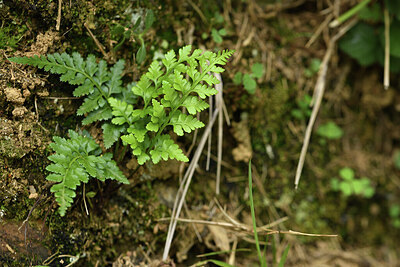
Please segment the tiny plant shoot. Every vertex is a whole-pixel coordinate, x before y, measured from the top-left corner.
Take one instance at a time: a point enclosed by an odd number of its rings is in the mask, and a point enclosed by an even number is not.
[[[141,166],[149,160],[156,164],[163,160],[174,159],[186,162],[188,158],[169,135],[170,130],[181,136],[205,125],[194,116],[208,107],[205,97],[215,95],[218,91],[212,87],[220,81],[211,74],[224,72],[223,66],[234,51],[228,50],[216,53],[197,49],[192,52],[191,45],[180,48],[177,56],[173,50],[166,53],[162,62],[153,61],[148,70],[133,87],[127,89],[122,86],[122,75],[125,61],[120,60],[109,69],[105,60],[97,61],[94,55],[90,55],[85,59],[78,53],[50,54],[46,56],[22,57],[13,57],[10,61],[22,64],[28,64],[56,74],[60,74],[60,80],[77,86],[72,95],[85,98],[76,115],[84,115],[83,125],[99,122],[103,131],[103,142],[106,149],[110,148],[120,139],[125,146],[129,146]],[[101,180],[112,179],[124,183],[129,183],[116,164],[111,153],[101,154],[100,146],[87,134],[82,135],[70,130],[68,139],[54,137],[54,142],[50,146],[56,153],[48,157],[53,163],[46,168],[52,173],[46,179],[57,183],[51,189],[59,206],[59,212],[62,217],[72,204],[76,188],[82,182],[87,183],[91,177]]]

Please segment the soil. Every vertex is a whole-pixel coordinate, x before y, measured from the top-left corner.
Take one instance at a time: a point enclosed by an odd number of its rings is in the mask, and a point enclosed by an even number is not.
[[[334,47],[325,79],[325,91],[308,150],[299,187],[294,189],[294,178],[311,108],[301,106],[301,100],[313,96],[319,73],[310,71],[312,59],[323,60],[331,40],[338,31],[327,27],[328,16],[337,16],[335,9],[347,10],[359,1],[254,1],[156,1],[97,1],[7,0],[0,3],[0,62],[0,266],[216,266],[211,263],[203,263],[207,259],[216,259],[238,266],[259,266],[257,251],[254,244],[248,185],[248,161],[252,161],[254,204],[258,226],[267,225],[259,232],[261,244],[267,244],[267,260],[269,265],[280,259],[286,247],[290,247],[285,266],[400,266],[398,253],[400,228],[394,224],[400,217],[390,213],[391,208],[400,204],[400,170],[396,168],[394,158],[400,147],[400,106],[399,81],[392,72],[390,89],[385,90],[382,84],[383,68],[378,65],[363,67]],[[224,124],[221,194],[215,195],[217,132],[215,128],[211,142],[211,160],[207,169],[206,150],[197,168],[180,218],[189,220],[178,223],[168,262],[161,261],[170,218],[178,188],[187,164],[171,161],[140,167],[131,152],[126,154],[117,164],[130,181],[129,185],[93,180],[77,189],[73,205],[64,217],[59,216],[54,196],[49,189],[53,183],[46,180],[52,136],[66,136],[68,129],[87,129],[104,150],[99,123],[83,127],[76,111],[83,100],[72,96],[73,86],[59,81],[58,76],[33,67],[11,63],[7,58],[77,51],[84,56],[91,54],[112,64],[118,59],[126,60],[124,75],[125,85],[138,80],[152,61],[170,49],[177,49],[186,44],[209,50],[236,49],[223,74],[225,104],[231,124]],[[367,177],[375,191],[371,199],[355,195],[347,197],[332,188],[332,181],[344,166],[353,169],[357,178]],[[144,15],[149,9],[155,13],[155,22],[146,33],[134,32],[125,38],[115,33],[116,25],[122,25],[125,32],[134,28],[133,18]],[[342,138],[330,140],[314,132],[328,121],[334,121],[343,131]],[[254,93],[247,91],[243,82],[234,83],[237,72],[250,75],[258,83]],[[195,149],[199,139],[190,135],[176,139],[185,152]],[[144,40],[147,56],[143,63],[137,63],[136,54],[141,45],[140,38]],[[252,65],[260,62],[265,70],[259,79],[252,76]],[[117,147],[108,152],[122,152]],[[218,38],[214,33],[224,29]],[[212,224],[225,223],[230,225],[218,226]],[[206,123],[206,113],[201,119]]]

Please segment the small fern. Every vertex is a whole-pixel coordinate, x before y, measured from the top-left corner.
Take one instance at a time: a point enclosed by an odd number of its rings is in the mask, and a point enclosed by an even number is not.
[[[77,86],[72,95],[85,98],[77,111],[78,115],[86,115],[82,122],[85,126],[96,121],[102,121],[104,147],[108,149],[120,138],[124,145],[130,146],[140,165],[150,160],[155,164],[162,160],[174,159],[185,162],[189,160],[167,132],[170,127],[179,137],[205,125],[193,115],[209,107],[204,99],[217,93],[213,86],[220,81],[210,73],[220,73],[225,70],[221,67],[234,52],[228,50],[216,53],[197,49],[192,52],[191,45],[179,49],[178,57],[173,50],[168,52],[162,62],[154,61],[137,83],[128,90],[122,87],[122,75],[125,61],[120,60],[109,69],[104,59],[97,62],[93,55],[89,55],[85,60],[78,54],[57,53],[44,56],[9,58],[10,61],[22,64],[27,64],[61,75],[60,80]],[[62,217],[72,204],[76,188],[82,182],[86,183],[91,176],[102,180],[113,179],[123,183],[129,183],[113,160],[110,153],[101,156],[101,149],[91,137],[80,135],[70,129],[70,139],[55,137],[51,147],[56,153],[48,157],[53,163],[46,168],[53,173],[47,176],[47,180],[57,182],[51,189],[59,205],[59,211]]]
[[[56,153],[48,157],[53,163],[48,165],[46,169],[52,173],[47,176],[47,180],[57,182],[49,189],[54,194],[59,205],[59,214],[64,217],[66,211],[72,204],[76,189],[82,182],[86,184],[91,176],[102,181],[106,179],[116,180],[125,184],[129,183],[127,179],[119,169],[116,164],[112,159],[112,155],[108,153],[101,156],[101,149],[97,143],[89,135],[83,136],[69,129],[70,139],[66,139],[56,136],[53,137],[54,142],[49,145]]]
[[[10,58],[10,61],[22,64],[27,64],[38,67],[55,74],[61,74],[60,79],[61,81],[70,83],[72,85],[79,85],[72,94],[77,97],[86,96],[85,100],[77,111],[78,115],[87,114],[82,123],[86,125],[96,121],[111,119],[112,115],[110,106],[107,101],[109,97],[114,97],[121,93],[122,89],[121,84],[122,84],[121,77],[124,67],[124,61],[120,60],[108,71],[107,64],[103,59],[97,63],[94,55],[89,55],[85,61],[79,53],[74,52],[71,57],[68,53],[56,53],[45,56],[19,57]]]
[[[185,46],[179,50],[179,58],[173,50],[167,53],[161,64],[155,60],[151,65],[147,73],[143,75],[139,81],[132,89],[133,94],[142,98],[144,107],[135,109],[131,104],[113,98],[109,98],[113,116],[112,122],[116,128],[125,126],[128,134],[123,134],[121,138],[125,144],[129,144],[140,165],[151,159],[156,164],[161,160],[176,159],[182,161],[188,161],[188,159],[165,131],[166,126],[172,126],[173,130],[177,135],[182,136],[185,132],[189,133],[194,130],[202,127],[205,125],[194,117],[196,113],[208,108],[208,104],[203,99],[219,92],[212,87],[220,81],[209,73],[220,73],[225,70],[217,65],[225,65],[228,59],[234,51],[226,51],[215,53],[198,49],[191,52],[191,46]],[[184,108],[189,114],[183,113]]]

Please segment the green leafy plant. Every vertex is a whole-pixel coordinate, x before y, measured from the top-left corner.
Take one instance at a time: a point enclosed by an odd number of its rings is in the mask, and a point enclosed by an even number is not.
[[[400,205],[398,204],[392,204],[389,209],[389,214],[391,219],[392,225],[396,228],[400,228]]]
[[[333,140],[336,139],[340,139],[343,135],[343,130],[337,125],[332,121],[330,121],[326,123],[319,126],[316,132],[321,137]]]
[[[399,170],[400,170],[400,151],[396,151],[393,155],[393,162],[395,167]]]
[[[127,185],[129,182],[112,159],[112,153],[107,153],[101,156],[101,148],[89,134],[81,135],[69,129],[69,139],[65,139],[57,136],[53,137],[54,142],[49,145],[56,153],[49,156],[49,160],[53,162],[45,168],[52,173],[45,178],[50,181],[57,182],[49,189],[54,194],[59,205],[59,214],[64,217],[66,211],[72,204],[76,189],[82,182],[87,183],[91,177],[104,181],[108,179],[116,180]]]
[[[70,55],[66,53],[32,57],[10,58],[12,62],[32,65],[57,74],[61,74],[60,80],[77,86],[72,95],[85,98],[77,111],[77,115],[85,115],[82,124],[87,125],[97,121],[102,123],[104,147],[108,149],[121,139],[125,147],[130,146],[140,165],[151,159],[155,165],[161,160],[176,159],[182,161],[189,161],[169,134],[170,127],[179,137],[205,125],[193,116],[209,106],[203,99],[219,92],[212,87],[220,81],[210,73],[220,73],[225,70],[221,67],[234,52],[228,50],[216,53],[197,49],[192,52],[192,46],[185,46],[179,50],[178,57],[172,49],[161,62],[153,61],[149,69],[130,90],[122,87],[122,75],[125,61],[120,60],[109,69],[104,59],[97,62],[94,56],[90,54],[85,60],[77,53]],[[56,151],[55,155],[48,158],[55,162],[46,169],[55,173],[46,178],[59,183],[51,187],[60,206],[60,214],[64,215],[67,208],[71,205],[75,192],[76,186],[83,182],[87,182],[89,177],[95,177],[101,180],[107,178],[116,180],[120,182],[128,182],[117,169],[111,154],[106,154],[100,157],[100,152],[95,142],[87,137],[81,137],[70,130],[70,140],[55,137],[51,147]],[[72,151],[88,156],[72,160],[71,157],[78,157]],[[104,170],[104,166],[108,167],[108,172]],[[67,147],[64,153],[62,147]]]
[[[351,29],[346,34],[339,42],[339,48],[351,57],[357,60],[360,65],[367,66],[376,63],[383,65],[384,59],[384,50],[385,44],[383,20],[383,11],[379,3],[376,2],[369,6],[363,5],[361,9],[357,9],[355,13],[350,15],[358,14],[361,20]],[[400,6],[397,1],[385,0],[385,6],[392,18],[390,26],[390,69],[392,72],[396,72],[400,71]],[[370,2],[364,0],[363,3]]]
[[[343,168],[338,172],[341,179],[335,178],[331,178],[331,186],[334,191],[338,191],[342,192],[345,197],[348,197],[352,195],[357,195],[362,196],[367,198],[371,198],[375,194],[375,190],[368,178],[364,177],[356,180],[354,172],[351,168],[345,167],[347,168]]]
[[[304,120],[310,117],[311,113],[310,102],[311,104],[312,97],[308,95],[303,95],[305,96],[301,99],[296,101],[297,105],[297,108],[291,110],[291,115],[296,118],[300,120]]]
[[[310,63],[310,66],[306,69],[305,69],[304,73],[307,78],[311,77],[316,74],[319,70],[321,64],[321,60],[317,58],[313,58]]]
[[[244,74],[240,72],[236,73],[233,79],[234,84],[238,85],[243,84],[244,87],[247,92],[251,94],[254,94],[257,87],[257,84],[255,80],[262,77],[264,73],[264,66],[260,63],[254,63],[251,68],[252,72],[251,74]]]
[[[252,180],[251,163],[251,159],[249,162],[248,178],[249,186],[249,198],[250,202],[251,214],[253,226],[254,237],[258,256],[260,264],[260,266],[265,267],[267,266],[267,262],[266,260],[265,253],[262,253],[258,237],[256,221],[254,204],[252,188]],[[286,261],[288,253],[290,248],[288,244],[285,249],[278,264],[279,267],[283,267]],[[276,255],[274,253],[274,259]]]
[[[172,126],[175,133],[182,136],[185,132],[189,133],[193,130],[205,126],[202,122],[196,119],[193,115],[207,108],[208,104],[203,99],[218,92],[212,86],[220,81],[208,72],[221,73],[224,69],[217,65],[225,65],[228,59],[234,51],[226,51],[215,53],[207,51],[203,53],[199,48],[191,54],[191,46],[185,46],[179,50],[179,59],[173,50],[167,53],[162,61],[163,67],[156,61],[152,63],[148,71],[132,89],[133,93],[142,99],[143,107],[136,109],[130,104],[110,98],[109,102],[113,109],[112,113],[115,117],[111,120],[115,127],[124,126],[127,130],[127,134],[122,135],[121,139],[132,148],[133,154],[137,156],[140,165],[151,159],[156,165],[160,160],[175,159],[183,161],[188,160],[178,146],[165,131],[167,126]],[[183,113],[184,108],[189,114]],[[188,78],[183,77],[184,73]]]
[[[10,24],[9,26],[4,27],[0,27],[0,49],[12,48],[16,48],[19,41],[20,41],[27,29],[26,25],[22,25],[20,28],[19,26]]]
[[[223,25],[224,19],[222,15],[218,12],[215,12],[213,17],[210,19],[211,25],[215,25],[211,28],[211,36],[214,42],[218,44],[222,43],[223,41],[223,37],[227,35],[227,30],[223,27],[224,28],[219,28],[219,26]],[[209,34],[206,32],[205,31],[202,35],[202,39],[207,39],[209,38]]]
[[[127,40],[132,40],[136,37],[140,42],[140,46],[136,54],[136,62],[139,64],[145,60],[146,56],[146,48],[145,43],[143,37],[145,33],[149,30],[155,21],[155,17],[154,12],[150,9],[143,10],[139,10],[135,13],[131,14],[131,21],[123,25],[119,23],[115,23],[115,24],[111,26],[111,35],[113,39],[117,41],[117,45],[113,48],[113,51],[118,51]],[[142,21],[142,17],[146,18]]]

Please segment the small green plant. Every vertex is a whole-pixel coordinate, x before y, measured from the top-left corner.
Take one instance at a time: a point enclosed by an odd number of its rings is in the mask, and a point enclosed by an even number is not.
[[[291,115],[295,118],[300,120],[304,120],[310,117],[311,113],[311,111],[310,104],[312,99],[311,96],[307,95],[303,95],[305,96],[301,99],[296,101],[297,105],[297,108],[291,110]]]
[[[136,54],[136,62],[139,64],[145,60],[146,56],[146,50],[145,43],[143,39],[144,34],[149,30],[155,21],[155,17],[154,12],[150,9],[143,10],[139,10],[135,13],[131,14],[131,22],[124,25],[117,23],[111,26],[111,37],[118,42],[113,49],[114,52],[120,49],[125,42],[132,39],[136,37],[140,42],[140,46]],[[141,18],[143,16],[146,17],[143,22]]]
[[[253,226],[254,237],[256,245],[257,252],[260,264],[260,266],[265,267],[267,266],[267,263],[265,255],[265,250],[262,254],[258,237],[256,221],[254,204],[252,188],[252,180],[251,163],[251,159],[249,162],[248,178],[249,186],[249,198],[250,202],[251,214]],[[283,267],[286,261],[287,256],[290,248],[288,244],[283,253],[280,261],[278,265],[279,267]],[[274,253],[274,259],[276,255]]]
[[[203,99],[219,92],[212,87],[220,81],[210,73],[220,73],[225,70],[221,67],[234,52],[228,50],[216,53],[197,49],[192,52],[191,45],[179,49],[178,58],[173,50],[169,51],[161,62],[153,61],[149,69],[130,90],[122,87],[122,76],[124,61],[120,60],[109,69],[104,59],[97,62],[93,55],[89,55],[85,61],[77,52],[70,55],[66,53],[32,57],[10,58],[12,62],[36,66],[52,73],[61,74],[60,80],[77,86],[72,95],[85,98],[77,111],[77,115],[86,115],[82,122],[85,126],[96,121],[102,123],[104,148],[108,149],[121,139],[125,147],[130,146],[140,165],[151,159],[155,165],[161,160],[176,159],[182,161],[189,161],[169,134],[169,126],[179,137],[205,125],[195,118],[196,113],[205,109],[209,106]],[[60,215],[64,215],[66,210],[72,203],[76,187],[82,182],[87,182],[90,176],[103,180],[107,178],[126,183],[127,181],[112,160],[112,154],[100,155],[100,150],[95,141],[86,136],[81,136],[70,130],[70,139],[66,140],[59,137],[54,137],[55,142],[51,146],[56,153],[48,158],[55,163],[46,168],[55,174],[48,175],[47,180],[60,182],[51,188],[60,207]]]
[[[101,148],[88,133],[81,135],[69,129],[69,139],[65,139],[57,136],[53,137],[54,142],[49,145],[56,153],[48,157],[53,163],[45,168],[52,173],[45,178],[50,181],[57,182],[49,189],[54,194],[59,205],[59,214],[64,217],[66,211],[72,204],[76,189],[82,182],[87,183],[90,177],[96,178],[102,181],[106,179],[116,180],[127,185],[129,182],[117,166],[115,161],[112,160],[112,153],[107,153],[101,156]]]
[[[400,205],[398,204],[392,204],[389,209],[389,213],[391,220],[392,225],[396,228],[400,228]]]
[[[264,73],[264,66],[260,63],[256,63],[252,65],[252,73],[250,74],[242,74],[241,72],[237,72],[234,77],[233,80],[234,84],[238,85],[243,84],[244,87],[247,92],[251,94],[254,94],[257,87],[257,84],[255,80],[262,77]]]
[[[218,44],[222,43],[223,41],[223,37],[227,35],[227,31],[225,28],[221,28],[217,29],[218,28],[217,26],[223,25],[224,19],[222,15],[218,12],[215,12],[214,15],[215,16],[211,18],[211,24],[215,26],[211,28],[211,36],[214,42]],[[205,31],[202,35],[202,39],[207,39],[209,38],[209,34],[206,32]]]
[[[396,169],[400,170],[400,151],[396,151],[393,155],[393,161],[395,168],[398,168]]]
[[[380,4],[376,2],[369,6],[364,5],[370,1],[363,0],[362,2],[361,9],[353,9],[357,12],[350,13],[351,16],[358,13],[360,20],[353,28],[349,30],[339,43],[339,48],[351,57],[357,60],[360,65],[367,66],[376,63],[384,64],[384,58],[385,42],[383,20],[384,22],[383,10]],[[389,0],[385,0],[384,4],[388,11],[391,17],[390,32],[390,69],[392,72],[396,72],[400,71],[400,6],[397,1]],[[346,20],[348,17],[344,16]]]
[[[311,61],[310,65],[304,72],[305,76],[309,78],[315,75],[319,70],[321,64],[321,60],[317,58],[313,58]]]
[[[3,25],[0,29],[0,49],[12,48],[16,48],[18,43],[23,36],[26,31],[27,31],[27,28],[24,24],[20,27],[10,24],[9,26],[3,27]]]
[[[345,197],[350,197],[348,196],[355,195],[362,196],[366,198],[371,198],[375,194],[375,190],[368,178],[364,177],[356,180],[354,172],[351,168],[345,167],[347,168],[343,168],[338,172],[341,179],[335,178],[331,178],[331,186],[334,191],[338,191],[342,192]]]
[[[332,121],[330,121],[328,122],[320,125],[317,130],[316,133],[320,136],[324,138],[333,140],[338,139],[340,139],[343,135],[343,130],[337,125]]]

